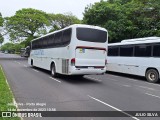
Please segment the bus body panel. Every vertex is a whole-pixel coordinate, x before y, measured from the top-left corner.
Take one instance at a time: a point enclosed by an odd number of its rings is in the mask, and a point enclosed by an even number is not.
[[[106,52],[105,50],[88,49],[83,48],[79,48],[77,49],[76,50],[76,58],[75,56],[76,60],[76,64],[74,65],[79,66],[105,66]]]
[[[78,27],[74,27],[73,29],[73,33],[74,31],[72,38],[73,36],[73,41],[71,41],[71,49],[73,50],[70,50],[75,52],[71,52],[71,58],[75,58],[75,66],[79,66],[81,67],[85,66],[89,67],[88,69],[84,68],[79,68],[71,67],[70,72],[70,74],[79,74],[77,73],[84,74],[92,74],[90,73],[97,74],[101,74],[105,72],[106,70],[105,62],[107,55],[107,48],[108,40],[107,38],[105,43],[89,42],[78,40],[76,34],[76,28]],[[97,66],[102,66],[104,67],[103,70],[99,69],[92,68]],[[93,26],[89,26],[89,28],[96,28]],[[102,30],[108,32],[104,29],[100,29]],[[81,27],[83,27],[82,25]]]
[[[89,68],[87,69],[81,69],[73,67],[70,67],[70,70],[69,75],[88,75],[97,74],[101,74],[106,72],[106,67],[102,69]]]
[[[159,79],[160,77],[160,55],[159,57],[160,53],[157,53],[156,51],[157,56],[153,56],[155,51],[154,50],[154,46],[159,45],[160,45],[160,38],[158,37],[147,37],[149,38],[133,39],[129,40],[125,40],[120,43],[115,43],[107,45],[109,46],[109,52],[111,47],[114,48],[118,47],[118,54],[113,56],[109,55],[107,57],[108,62],[107,67],[107,71],[111,71],[115,72],[124,73],[141,76],[145,76],[148,69],[155,69],[157,70],[159,74]],[[146,51],[150,53],[150,55],[146,56],[136,56],[135,52],[136,48],[136,46],[143,46],[141,47],[147,46],[151,46],[150,51]],[[126,47],[130,46],[133,47],[133,54],[130,56],[122,56],[121,54],[121,50],[120,48],[125,46]]]
[[[107,35],[107,30],[106,30],[103,28],[87,25],[71,25],[73,26],[68,27],[72,29],[71,39],[70,43],[66,46],[62,47],[51,48],[45,49],[32,50],[30,56],[28,60],[28,62],[31,66],[31,60],[33,60],[33,65],[37,67],[44,68],[42,69],[50,70],[51,64],[53,61],[54,63],[56,68],[56,72],[61,74],[68,75],[77,75],[96,74],[101,74],[105,72],[106,70],[105,62],[107,54],[107,46],[108,40],[106,37],[106,42],[104,43],[82,41],[77,39],[76,33],[76,29],[77,27],[92,28],[100,30],[105,31]],[[75,59],[75,65],[80,66],[104,66],[104,68],[76,68],[76,67],[71,65],[71,60],[74,59]],[[76,48],[79,46],[84,46],[91,47],[96,49],[85,49],[85,54],[83,54],[79,53],[80,48]],[[101,48],[100,50],[96,50],[98,49],[97,48]]]
[[[34,62],[33,65],[37,67],[44,68],[42,69],[50,70],[51,64],[53,61],[54,63],[55,64],[57,73],[61,73],[62,71],[62,59],[69,59],[69,49],[68,51],[67,47],[63,47],[65,48],[56,48],[46,49],[36,50],[32,50],[31,55],[31,56]],[[29,61],[28,59],[30,65],[31,63],[31,57]]]
[[[146,70],[149,68],[156,68],[160,74],[160,66],[159,61],[160,63],[160,58],[145,58],[129,57],[109,57],[107,58],[108,62],[107,67],[107,71],[113,71],[117,72],[130,74],[142,76],[145,76]],[[152,64],[149,64],[150,63]]]

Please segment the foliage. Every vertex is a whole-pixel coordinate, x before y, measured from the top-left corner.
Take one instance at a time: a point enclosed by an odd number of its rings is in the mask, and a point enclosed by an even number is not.
[[[43,34],[46,34],[46,26],[49,25],[48,14],[42,11],[30,8],[28,8],[26,9],[18,10],[14,16],[6,18],[6,26],[7,30],[9,33],[11,40],[12,41],[22,41],[29,37],[33,37],[32,38],[39,36]]]
[[[0,14],[0,46],[4,41],[4,39],[1,32],[1,29],[3,25],[3,19],[1,13]]]
[[[9,53],[14,52],[14,44],[12,43],[7,43],[1,46],[1,51],[8,51]]]
[[[61,29],[73,24],[78,24],[82,22],[75,16],[71,14],[73,13],[69,13],[67,14],[49,14],[50,18],[51,27],[50,25],[51,29],[50,32],[60,29]]]
[[[4,41],[4,39],[2,35],[1,34],[0,32],[0,46]]]
[[[90,5],[85,8],[84,14],[83,23],[92,25],[96,25],[104,27],[109,31],[109,41],[112,42],[117,42],[126,39],[141,37],[154,36],[160,36],[160,1],[158,0],[111,0],[105,1],[101,0],[101,1],[94,4],[95,5]]]
[[[21,48],[25,48],[25,45],[22,43],[14,43],[16,44],[11,43],[7,43],[1,46],[1,51],[8,51],[8,53],[11,53],[20,52]]]
[[[0,14],[0,26],[3,26],[3,19],[1,13]]]
[[[5,23],[4,21],[5,28],[10,37],[10,40],[13,42],[24,42],[22,43],[26,45],[25,46],[29,45],[29,43],[31,40],[46,34],[49,32],[53,32],[54,31],[76,23],[80,23],[80,20],[75,16],[70,13],[68,14],[48,14],[42,11],[30,8],[26,9],[18,10],[14,16],[8,17],[5,18]]]

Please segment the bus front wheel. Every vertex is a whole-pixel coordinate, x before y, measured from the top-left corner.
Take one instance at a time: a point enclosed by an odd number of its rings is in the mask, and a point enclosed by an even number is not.
[[[147,70],[146,74],[146,78],[148,82],[155,83],[159,81],[159,75],[157,70],[153,69],[148,69],[150,70]]]
[[[55,64],[52,64],[51,67],[51,76],[53,77],[57,77],[58,76],[56,72],[56,69]]]

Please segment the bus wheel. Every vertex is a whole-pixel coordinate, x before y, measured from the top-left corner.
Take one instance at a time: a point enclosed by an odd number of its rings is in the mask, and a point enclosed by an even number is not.
[[[52,64],[51,69],[51,76],[53,77],[57,77],[58,76],[56,72],[55,64]]]
[[[31,65],[33,68],[33,60],[31,60]]]
[[[148,82],[155,83],[159,81],[159,75],[157,71],[158,70],[152,69],[148,69],[150,70],[147,70],[146,74],[146,78]]]
[[[77,78],[83,78],[84,75],[76,75]]]

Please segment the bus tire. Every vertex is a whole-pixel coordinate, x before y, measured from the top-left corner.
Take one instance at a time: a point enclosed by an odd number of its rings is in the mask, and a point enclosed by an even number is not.
[[[33,64],[33,60],[31,60],[31,66],[34,67]]]
[[[57,77],[58,76],[56,72],[56,68],[54,62],[51,66],[51,76],[53,77]]]
[[[157,70],[153,69],[150,69],[146,71],[146,75],[145,75],[148,82],[155,83],[159,81],[159,74]]]
[[[83,78],[84,75],[76,75],[77,78]]]

